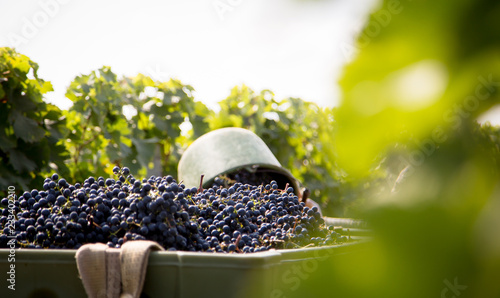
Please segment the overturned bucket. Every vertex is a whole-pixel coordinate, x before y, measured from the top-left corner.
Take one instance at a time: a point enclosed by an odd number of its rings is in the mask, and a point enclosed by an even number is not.
[[[178,166],[178,181],[182,181],[186,186],[193,187],[199,185],[203,174],[203,187],[208,187],[212,185],[215,178],[226,174],[230,174],[241,170],[245,170],[255,173],[264,173],[277,181],[279,187],[283,189],[287,184],[293,187],[295,194],[301,197],[300,183],[291,173],[282,166],[262,139],[252,132],[248,130],[240,128],[231,127],[216,130],[208,133],[200,137],[190,145],[180,159]]]

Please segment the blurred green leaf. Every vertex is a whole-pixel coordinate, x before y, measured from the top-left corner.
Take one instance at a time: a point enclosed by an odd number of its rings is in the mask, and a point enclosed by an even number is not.
[[[9,153],[10,162],[15,170],[20,173],[34,171],[36,167],[36,165],[33,161],[29,159],[22,153],[18,151],[14,150],[10,150]]]
[[[143,139],[134,139],[133,137],[132,141],[136,148],[138,153],[138,157],[137,157],[139,161],[142,166],[148,168],[148,166],[154,154],[155,147],[158,140],[157,138]]]
[[[341,83],[345,97],[336,117],[340,124],[335,135],[337,151],[340,165],[354,175],[362,176],[368,174],[372,166],[381,160],[382,156],[394,142],[404,141],[409,138],[423,139],[437,129],[446,129],[456,121],[454,115],[461,110],[463,115],[476,116],[500,100],[496,81],[500,76],[500,57],[494,52],[500,47],[499,36],[493,37],[496,26],[484,27],[486,38],[481,39],[482,34],[469,29],[485,23],[492,25],[498,17],[498,10],[494,1],[458,1],[452,6],[445,1],[433,1],[393,2],[385,1],[377,12],[373,13],[359,39],[358,46],[361,50],[355,60],[346,67]],[[491,76],[495,77],[489,87],[483,86],[483,81]],[[382,22],[378,14],[387,13],[387,24]],[[477,92],[481,87],[485,97],[480,100]],[[487,10],[486,22],[483,15],[475,12]],[[471,41],[479,39],[480,43],[472,45]],[[425,23],[420,21],[425,14]],[[398,8],[391,10],[396,4]]]
[[[45,135],[45,131],[41,128],[39,126],[36,121],[30,118],[25,117],[20,112],[14,111],[10,114],[11,118],[10,119],[13,123],[14,132],[23,140],[30,143],[35,142],[41,139]]]
[[[301,288],[288,296],[299,297],[306,294],[318,297],[328,297],[331,293],[325,285],[335,282],[335,294],[341,297],[449,297],[499,297],[500,291],[497,281],[500,268],[498,249],[498,234],[492,233],[484,234],[481,229],[492,231],[486,224],[479,226],[494,201],[498,201],[500,146],[498,136],[500,128],[477,124],[477,117],[499,102],[500,58],[498,54],[500,47],[500,4],[496,1],[464,1],[383,1],[371,15],[356,45],[360,53],[346,68],[340,82],[343,94],[342,103],[335,112],[334,144],[326,154],[333,156],[344,171],[346,180],[358,184],[366,179],[371,181],[368,199],[363,200],[359,214],[373,227],[373,240],[367,249],[352,255],[333,259],[305,281]],[[448,285],[457,282],[467,288],[459,292],[452,292]],[[396,191],[390,191],[399,174]]]
[[[6,134],[5,136],[1,130],[0,133],[0,149],[5,152],[5,151],[9,151],[11,149],[16,147],[16,140],[12,137],[7,137]]]

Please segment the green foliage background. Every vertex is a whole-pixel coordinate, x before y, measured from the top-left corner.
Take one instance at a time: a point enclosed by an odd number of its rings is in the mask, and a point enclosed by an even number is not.
[[[263,139],[284,167],[288,168],[312,193],[315,200],[322,203],[325,214],[343,216],[354,201],[353,188],[345,181],[342,173],[336,165],[334,154],[330,150],[334,124],[332,109],[319,107],[315,104],[296,98],[290,98],[278,101],[270,90],[266,90],[256,93],[245,85],[234,87],[227,98],[220,101],[218,111],[211,110],[201,102],[194,99],[192,87],[174,79],[162,83],[142,74],[133,77],[118,77],[110,68],[105,66],[88,74],[77,76],[68,87],[65,95],[74,103],[69,110],[61,110],[43,101],[43,94],[52,90],[50,83],[44,81],[36,75],[38,65],[25,56],[9,48],[2,48],[0,64],[2,68],[1,94],[2,132],[0,146],[3,169],[0,173],[0,188],[5,193],[8,186],[12,185],[23,190],[41,187],[42,179],[55,171],[73,183],[84,180],[90,176],[111,176],[114,165],[130,167],[132,174],[141,177],[152,175],[176,175],[178,161],[183,152],[192,141],[208,131],[224,127],[242,127],[253,131]]]
[[[52,90],[51,82],[46,82],[37,75],[38,65],[25,56],[20,54],[9,48],[0,48],[0,189],[5,192],[10,185],[26,189],[30,186],[39,185],[43,182],[43,175],[42,170],[47,169],[51,166],[59,168],[62,172],[67,170],[64,161],[69,157],[65,148],[61,141],[65,133],[65,120],[60,109],[43,101],[43,94]]]

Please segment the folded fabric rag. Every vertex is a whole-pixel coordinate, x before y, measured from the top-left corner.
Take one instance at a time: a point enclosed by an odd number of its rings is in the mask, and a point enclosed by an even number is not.
[[[79,248],[75,256],[79,273],[86,292],[89,298],[135,298],[140,296],[144,284],[147,268],[149,254],[151,250],[165,250],[159,244],[153,241],[136,240],[125,242],[120,249],[111,248],[106,245],[101,243],[87,244]]]

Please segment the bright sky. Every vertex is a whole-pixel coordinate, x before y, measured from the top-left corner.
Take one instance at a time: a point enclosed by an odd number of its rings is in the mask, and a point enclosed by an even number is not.
[[[348,58],[341,48],[341,44],[351,44],[355,32],[360,29],[374,0],[338,0],[310,1],[288,0],[202,0],[180,1],[86,1],[64,0],[15,1],[0,0],[0,46],[12,46],[39,64],[39,76],[53,83],[55,91],[47,95],[48,100],[63,108],[69,107],[71,102],[64,97],[65,90],[74,77],[109,64],[117,75],[133,76],[140,72],[162,81],[174,76],[197,90],[195,98],[213,107],[215,103],[228,96],[231,87],[244,83],[257,91],[268,89],[274,91],[278,99],[292,96],[315,102],[323,106],[332,106],[338,103],[339,94],[336,84],[342,67]]]
[[[0,46],[13,47],[39,64],[39,75],[53,84],[55,91],[47,94],[47,100],[66,110],[72,103],[64,96],[66,88],[75,76],[88,73],[105,65],[110,65],[116,74],[130,76],[142,73],[161,81],[173,77],[196,88],[195,98],[216,109],[217,102],[228,96],[230,89],[236,85],[245,84],[257,91],[269,89],[275,92],[277,99],[296,97],[316,102],[322,106],[332,106],[337,105],[340,97],[337,82],[343,66],[351,56],[345,49],[354,44],[353,38],[361,28],[376,0],[228,0],[152,1],[111,0],[105,1],[43,0],[10,1],[0,0]],[[500,125],[500,107],[496,107],[479,119]]]

